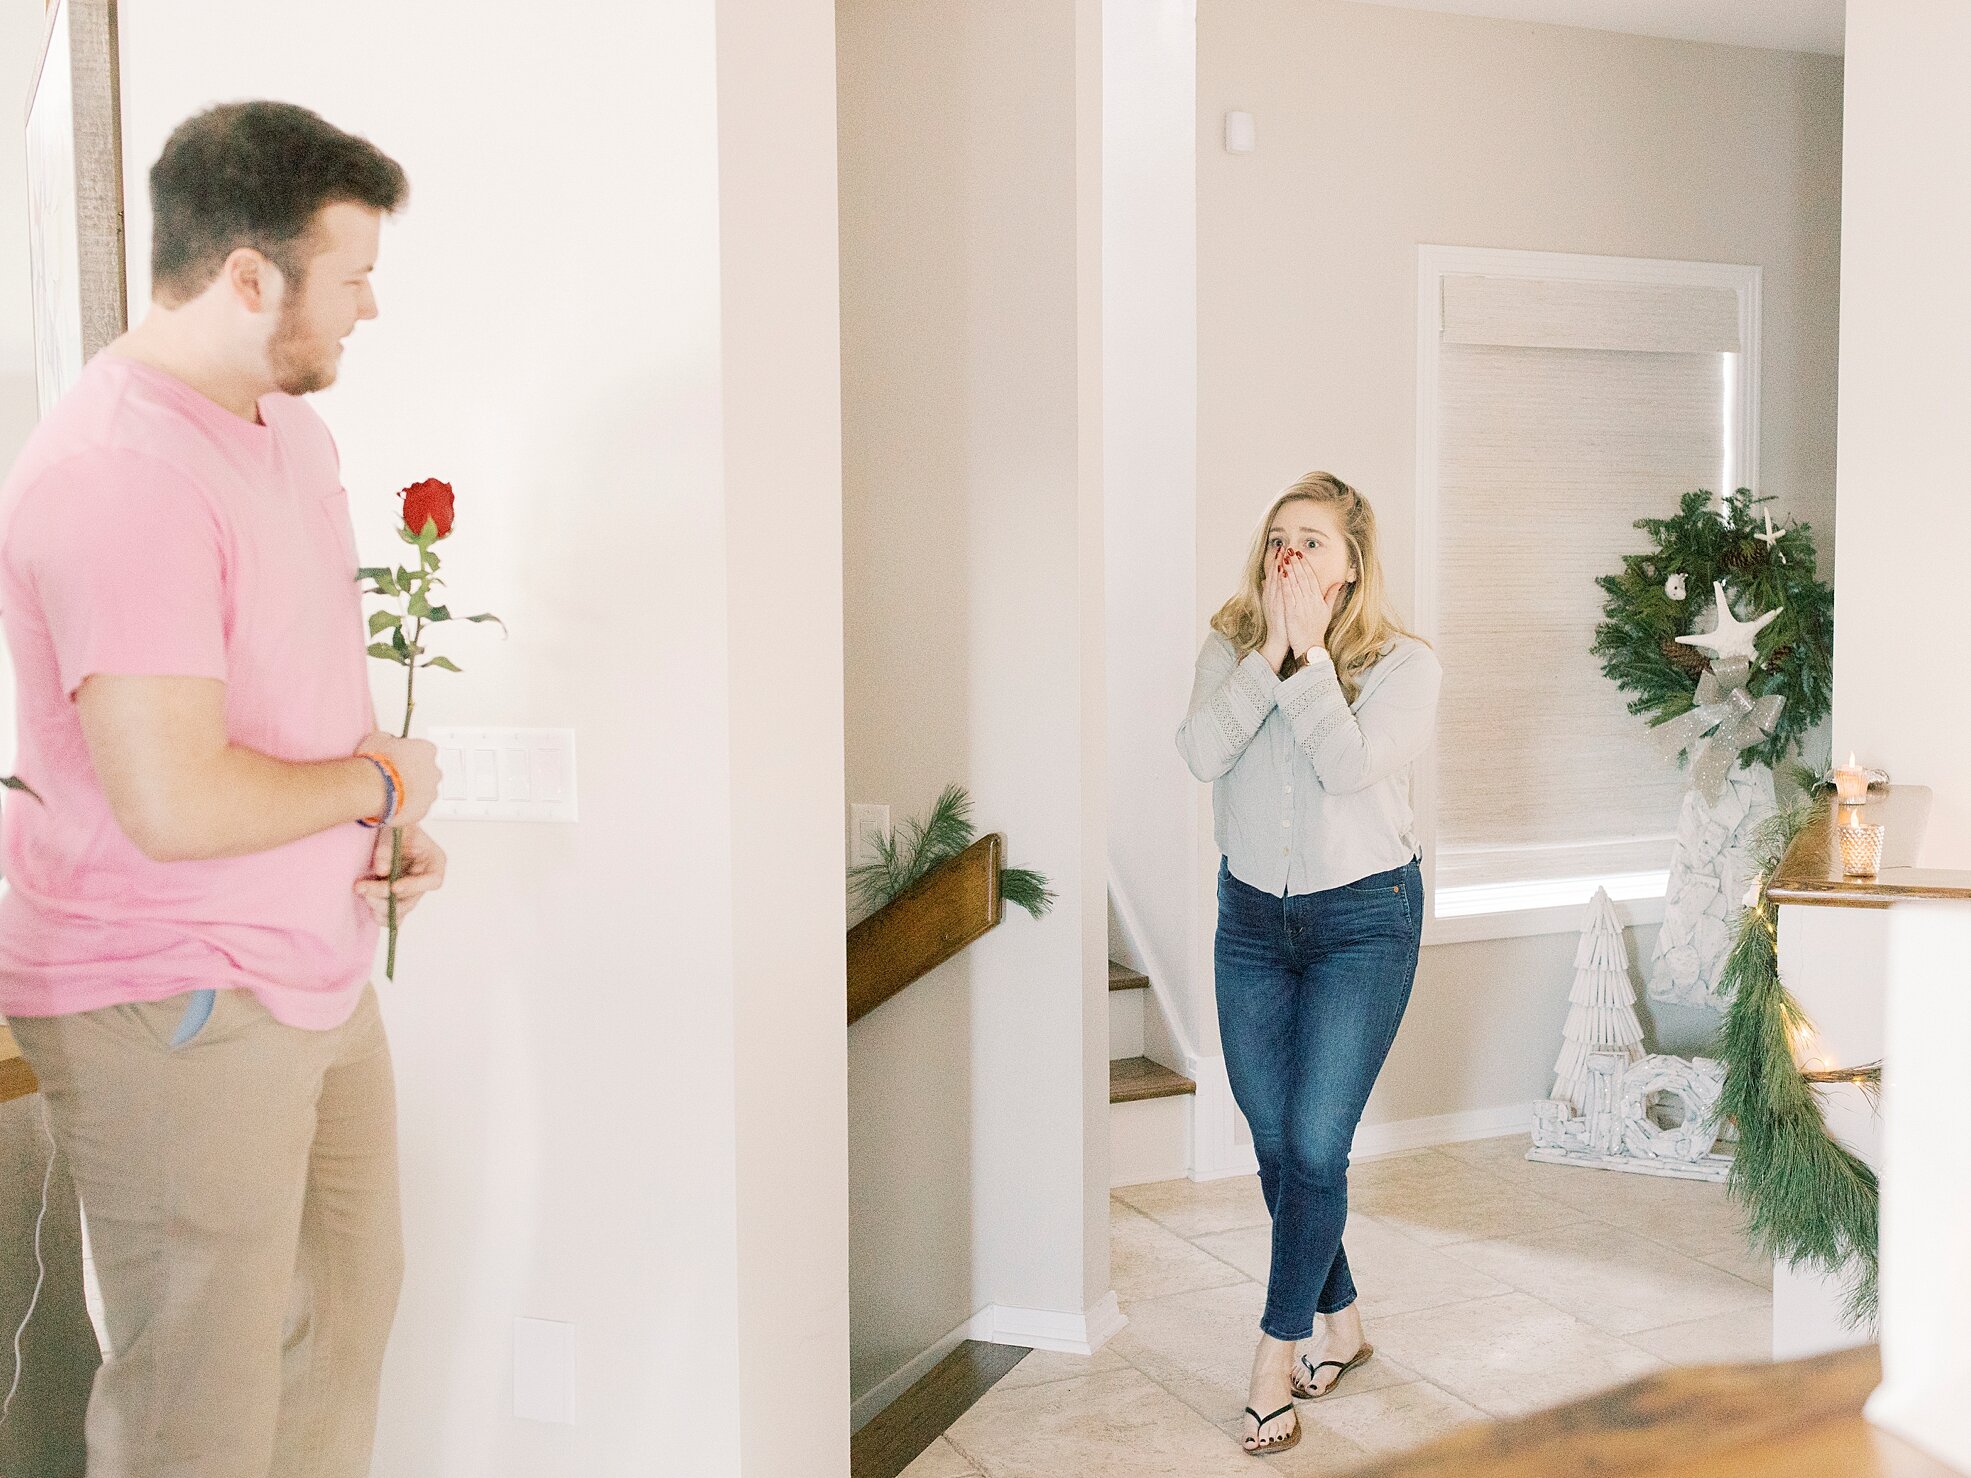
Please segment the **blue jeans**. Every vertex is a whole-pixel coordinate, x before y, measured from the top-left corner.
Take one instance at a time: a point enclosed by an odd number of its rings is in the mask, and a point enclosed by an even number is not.
[[[1421,939],[1424,888],[1417,862],[1316,894],[1279,897],[1234,879],[1221,861],[1214,968],[1221,1038],[1232,1091],[1253,1135],[1265,1202],[1272,1220],[1272,1251],[1262,1330],[1277,1340],[1309,1338],[1315,1316],[1347,1308],[1357,1296],[1341,1241],[1346,1220],[1349,1152],[1358,1121],[1402,1019],[1413,986]]]

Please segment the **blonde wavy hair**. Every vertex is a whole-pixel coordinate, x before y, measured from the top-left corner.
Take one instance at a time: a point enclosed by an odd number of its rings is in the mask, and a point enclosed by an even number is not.
[[[1240,590],[1212,617],[1211,627],[1232,642],[1240,658],[1265,646],[1268,634],[1262,596],[1269,531],[1287,503],[1308,501],[1332,508],[1347,540],[1356,578],[1339,593],[1325,644],[1350,704],[1358,698],[1362,680],[1395,637],[1419,639],[1397,621],[1387,602],[1375,516],[1369,503],[1359,492],[1330,473],[1316,471],[1304,475],[1275,500],[1260,523],[1245,564]]]

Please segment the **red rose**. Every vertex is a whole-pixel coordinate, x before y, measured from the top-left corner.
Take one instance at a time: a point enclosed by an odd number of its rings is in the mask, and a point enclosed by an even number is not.
[[[443,539],[452,532],[454,520],[454,492],[449,484],[436,479],[427,479],[406,488],[401,494],[405,527],[414,535],[421,535],[428,524],[435,524],[437,537]]]

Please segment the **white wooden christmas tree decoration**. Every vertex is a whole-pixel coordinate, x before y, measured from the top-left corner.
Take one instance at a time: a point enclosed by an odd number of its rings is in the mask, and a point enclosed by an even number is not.
[[[1643,1054],[1641,1029],[1620,921],[1605,890],[1596,891],[1576,955],[1576,973],[1552,1097],[1536,1105],[1529,1160],[1718,1182],[1728,1175],[1730,1159],[1715,1152],[1724,1079],[1723,1065],[1708,1059]]]
[[[1577,949],[1569,1012],[1563,1030],[1563,1045],[1555,1066],[1556,1077],[1551,1098],[1568,1103],[1577,1114],[1587,1108],[1588,1060],[1595,1052],[1613,1052],[1632,1062],[1643,1057],[1643,1031],[1634,1007],[1635,993],[1622,926],[1606,889],[1599,889],[1590,903]]]
[[[1757,661],[1755,635],[1780,614],[1781,607],[1767,612],[1750,622],[1741,622],[1731,613],[1723,581],[1714,581],[1716,610],[1714,630],[1708,633],[1693,633],[1676,637],[1678,642],[1710,650],[1717,660],[1724,661],[1742,657],[1750,661]]]

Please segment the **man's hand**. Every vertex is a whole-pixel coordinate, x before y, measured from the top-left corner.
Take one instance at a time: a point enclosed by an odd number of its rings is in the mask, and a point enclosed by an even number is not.
[[[393,763],[404,783],[407,794],[400,798],[395,823],[407,827],[414,826],[425,818],[438,798],[440,779],[435,746],[428,740],[404,738],[377,730],[369,735],[360,747],[362,751],[378,755]]]
[[[403,872],[396,882],[399,921],[416,906],[423,896],[443,886],[447,863],[445,851],[422,829],[414,825],[403,828],[402,849]],[[392,851],[391,828],[379,829],[368,876],[355,883],[356,891],[370,906],[379,925],[387,924],[391,885],[389,879]]]

